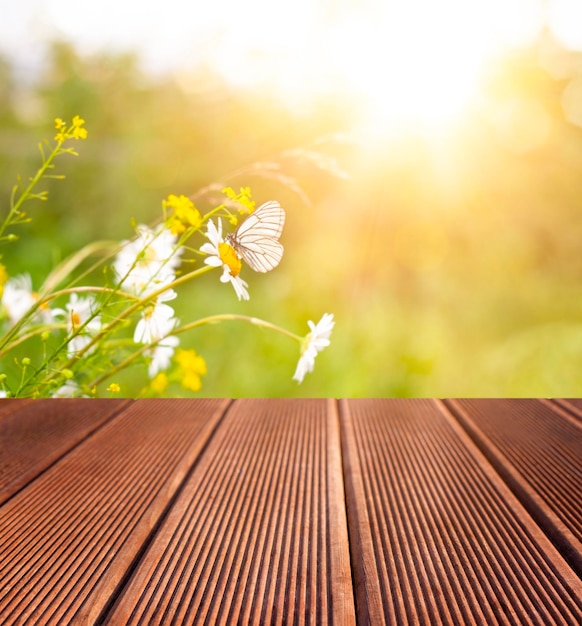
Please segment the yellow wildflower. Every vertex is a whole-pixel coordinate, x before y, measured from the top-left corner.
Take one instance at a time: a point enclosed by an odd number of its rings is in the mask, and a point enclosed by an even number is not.
[[[119,393],[120,391],[120,386],[116,383],[112,383],[107,387],[107,391],[111,392],[112,393]]]
[[[182,233],[189,227],[199,228],[202,223],[202,218],[200,213],[189,198],[183,195],[177,196],[174,194],[169,194],[167,199],[162,202],[164,209],[171,209],[173,212],[166,221],[166,226],[170,229],[173,234],[178,235]]]
[[[206,363],[203,357],[199,356],[194,350],[177,349],[175,357],[175,361],[178,363],[180,380],[183,387],[192,391],[199,391],[202,385],[201,380],[201,376],[207,373]]]
[[[60,118],[55,118],[55,127],[59,132],[55,135],[54,139],[61,143],[70,138],[79,139],[86,139],[88,135],[88,131],[82,126],[85,124],[85,120],[78,115],[73,118],[71,127],[67,129],[67,124]]]
[[[226,196],[226,197],[235,202],[239,205],[239,213],[244,214],[253,212],[255,208],[255,203],[252,199],[252,195],[250,187],[240,187],[238,193],[234,191],[231,187],[226,187],[221,190]]]
[[[150,387],[153,392],[160,395],[163,393],[168,386],[169,382],[168,375],[164,372],[159,372],[150,382]]]
[[[86,129],[82,127],[85,123],[85,120],[78,115],[73,118],[72,124],[73,124],[72,136],[76,139],[86,139],[88,134]]]

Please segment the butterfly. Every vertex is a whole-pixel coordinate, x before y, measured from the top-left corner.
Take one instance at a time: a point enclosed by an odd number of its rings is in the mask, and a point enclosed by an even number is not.
[[[258,272],[266,272],[275,268],[279,263],[283,255],[284,248],[278,240],[281,235],[285,221],[285,211],[277,201],[270,201],[263,204],[258,208],[245,220],[239,225],[233,233],[226,236],[226,241],[247,264],[254,270]]]

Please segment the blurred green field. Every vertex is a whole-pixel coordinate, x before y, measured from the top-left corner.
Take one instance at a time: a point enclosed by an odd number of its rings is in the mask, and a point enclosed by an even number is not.
[[[562,51],[570,70],[558,76],[541,63],[537,46],[492,67],[480,98],[451,126],[429,134],[416,127],[389,133],[360,128],[348,98],[323,97],[295,113],[264,93],[235,91],[210,74],[200,74],[187,90],[173,77],[144,77],[132,56],[81,57],[68,45],[56,43],[41,77],[28,85],[18,81],[7,62],[0,66],[0,211],[5,212],[16,175],[29,176],[38,167],[37,141],[53,135],[53,118],[85,117],[90,138],[78,147],[80,158],[63,159],[59,165],[67,180],[48,183],[49,201],[27,206],[34,222],[20,229],[22,241],[2,247],[3,261],[11,275],[30,271],[37,286],[55,263],[89,241],[131,237],[131,220],[146,223],[158,218],[162,200],[170,193],[190,195],[208,184],[250,185],[259,203],[276,197],[287,210],[283,260],[276,271],[263,275],[244,269],[252,299],[238,303],[232,289],[219,283],[215,272],[182,289],[174,305],[182,323],[216,313],[239,313],[263,318],[299,334],[308,332],[307,322],[332,311],[336,320],[331,346],[317,357],[315,369],[300,386],[292,378],[298,356],[298,345],[282,336],[239,322],[227,322],[182,334],[182,347],[192,347],[208,361],[201,396],[581,396],[582,388],[582,129],[567,119],[562,105],[565,89],[582,78],[581,55]],[[233,178],[229,174],[254,162],[281,162],[283,174],[296,182],[309,199],[309,204],[292,188],[250,173]],[[346,179],[305,159],[280,155],[291,148],[317,149],[350,176]],[[134,396],[143,388],[145,370],[138,367],[119,377],[123,395]],[[173,387],[171,394],[186,395],[186,391]]]

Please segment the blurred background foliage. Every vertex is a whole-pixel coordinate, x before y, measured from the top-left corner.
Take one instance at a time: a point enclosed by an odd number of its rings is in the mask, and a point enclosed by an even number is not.
[[[208,361],[202,396],[581,396],[582,384],[582,59],[544,35],[537,43],[489,66],[479,94],[450,125],[428,132],[414,125],[395,131],[368,127],[355,115],[351,96],[319,95],[308,107],[290,108],[264,90],[231,87],[209,69],[202,69],[185,84],[172,74],[145,75],[132,54],[80,54],[70,44],[54,41],[42,72],[32,81],[19,80],[7,58],[0,63],[0,210],[5,213],[14,179],[31,175],[38,165],[37,141],[53,135],[52,119],[80,114],[86,121],[90,139],[79,146],[80,158],[63,158],[57,167],[67,180],[47,182],[49,201],[27,206],[34,222],[20,229],[21,241],[3,247],[3,261],[11,275],[30,272],[37,287],[53,264],[94,239],[125,239],[132,235],[131,220],[148,224],[158,217],[162,200],[169,193],[192,195],[209,184],[250,185],[258,204],[276,197],[286,209],[285,255],[278,269],[264,276],[244,269],[252,299],[241,303],[213,272],[181,290],[174,306],[182,322],[217,313],[240,313],[260,317],[303,335],[324,312],[334,312],[336,320],[331,346],[318,356],[315,369],[299,387],[291,378],[298,356],[298,345],[279,335],[237,322],[205,327],[181,336],[182,347],[195,349]],[[145,380],[145,369],[136,368],[119,377],[123,395],[138,395]],[[263,176],[264,168],[247,169],[254,163],[279,163],[282,174],[302,191]]]

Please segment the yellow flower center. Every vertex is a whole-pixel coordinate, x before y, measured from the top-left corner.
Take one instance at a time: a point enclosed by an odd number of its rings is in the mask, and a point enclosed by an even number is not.
[[[238,276],[240,272],[242,267],[242,263],[240,259],[233,248],[227,243],[224,242],[219,244],[218,249],[220,258],[223,263],[229,267],[230,274],[234,277]]]
[[[79,314],[74,311],[72,311],[70,316],[72,327],[74,331],[81,325],[81,320]]]

